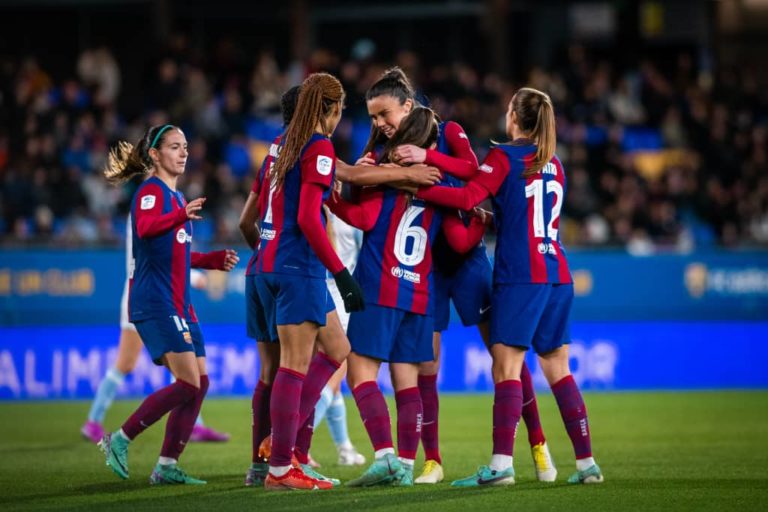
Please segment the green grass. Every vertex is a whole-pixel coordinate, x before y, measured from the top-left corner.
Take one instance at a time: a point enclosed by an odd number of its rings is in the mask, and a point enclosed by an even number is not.
[[[448,484],[410,488],[341,489],[320,493],[274,493],[243,487],[243,477],[250,460],[250,399],[209,400],[203,410],[207,423],[234,434],[231,443],[188,446],[181,465],[191,474],[209,480],[207,487],[150,487],[146,481],[160,449],[163,425],[157,424],[130,446],[131,480],[121,481],[108,469],[96,447],[80,439],[78,431],[89,406],[83,402],[0,404],[0,510],[41,509],[141,510],[151,508],[167,510],[341,510],[417,510],[427,512],[455,510],[677,510],[768,510],[768,392],[698,392],[694,393],[604,393],[587,395],[595,455],[607,478],[603,486],[569,486],[564,481],[574,468],[572,451],[551,396],[543,394],[538,398],[545,432],[560,473],[556,484],[536,483],[523,426],[516,445],[517,484],[511,487],[470,490],[451,489]],[[443,395],[441,403],[441,440],[447,481],[468,475],[490,459],[491,395]],[[358,475],[361,469],[338,467],[325,425],[316,434],[312,455],[323,464],[322,472],[347,480]],[[353,402],[348,404],[352,440],[370,458],[371,452]],[[137,402],[117,402],[108,415],[108,425],[114,427],[133,410]]]

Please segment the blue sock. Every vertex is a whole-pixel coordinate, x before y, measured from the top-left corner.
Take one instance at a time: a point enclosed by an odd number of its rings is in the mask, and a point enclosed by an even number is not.
[[[334,395],[333,400],[327,410],[326,415],[331,436],[335,445],[338,446],[349,443],[349,438],[347,426],[347,420],[345,400],[340,391]]]
[[[110,368],[100,383],[95,397],[88,415],[88,420],[97,422],[102,424],[106,413],[113,401],[119,387],[124,381],[125,375],[114,368]]]
[[[316,430],[326,415],[329,407],[332,402],[333,398],[333,392],[330,387],[326,385],[323,389],[315,409],[314,421],[314,425],[313,429]]]

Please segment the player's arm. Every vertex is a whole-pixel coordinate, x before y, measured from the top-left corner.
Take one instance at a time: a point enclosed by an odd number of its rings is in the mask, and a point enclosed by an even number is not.
[[[366,189],[362,193],[359,203],[352,203],[343,199],[340,194],[335,192],[327,202],[327,205],[333,213],[346,223],[363,231],[369,231],[374,227],[382,209],[383,199],[383,192],[379,190]]]
[[[227,249],[225,250],[213,251],[208,253],[194,252],[191,253],[191,266],[194,268],[199,268],[213,270],[231,271],[240,260],[235,250]]]
[[[485,231],[485,223],[483,218],[478,216],[472,216],[468,227],[464,223],[458,215],[447,215],[444,219],[441,227],[448,243],[453,250],[459,253],[466,253],[476,246],[481,241]]]
[[[242,235],[248,245],[251,249],[255,249],[259,241],[260,234],[257,226],[257,222],[260,214],[259,207],[259,195],[251,191],[241,212],[239,223],[239,228]]]
[[[427,188],[420,188],[417,197],[434,204],[468,211],[482,202],[486,197],[495,195],[508,174],[510,169],[509,162],[503,150],[493,148],[489,153],[475,177],[463,187],[453,187],[435,186]]]
[[[329,140],[322,140],[316,142],[306,149],[300,160],[301,174],[301,186],[297,220],[299,227],[312,249],[326,268],[332,273],[344,303],[347,313],[364,309],[363,291],[341,261],[331,245],[321,221],[320,213],[323,205],[323,192],[331,186],[335,156],[333,147]]]
[[[163,214],[163,191],[158,185],[151,183],[142,188],[135,200],[136,231],[139,238],[152,238],[166,233],[189,219],[198,219],[203,218],[196,214],[201,208],[206,198],[198,198],[188,203],[186,207]]]
[[[421,163],[436,167],[441,170],[465,181],[471,179],[476,173],[478,166],[477,157],[472,149],[466,134],[460,125],[454,122],[449,122],[444,125],[445,137],[451,155],[442,153],[433,149],[425,149],[412,145],[403,145],[396,148],[395,155],[399,162],[404,164]]]
[[[433,166],[417,165],[409,167],[393,166],[383,166],[366,164],[356,165],[350,165],[337,158],[336,163],[336,178],[340,181],[357,186],[371,186],[403,182],[419,186],[431,185],[437,183],[441,177],[440,170]]]

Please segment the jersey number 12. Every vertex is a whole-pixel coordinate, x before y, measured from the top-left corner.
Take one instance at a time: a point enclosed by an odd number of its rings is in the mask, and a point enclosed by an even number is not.
[[[553,240],[557,240],[558,229],[554,227],[556,222],[559,217],[562,205],[563,189],[562,185],[558,182],[553,180],[546,182],[546,194],[554,194],[550,219],[545,232],[544,205],[544,180],[540,179],[536,179],[525,187],[526,198],[533,198],[533,228],[534,236],[538,238],[544,238],[545,236]]]

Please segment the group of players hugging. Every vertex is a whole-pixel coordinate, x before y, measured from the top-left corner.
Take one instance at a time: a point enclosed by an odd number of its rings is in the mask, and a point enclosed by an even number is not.
[[[363,155],[352,166],[337,158],[330,138],[341,119],[346,94],[340,82],[331,74],[315,73],[283,94],[284,132],[273,141],[240,216],[240,230],[253,252],[246,269],[247,333],[257,341],[261,372],[252,399],[252,461],[244,483],[272,490],[326,490],[340,485],[340,480],[321,475],[309,452],[315,426],[326,417],[343,465],[365,464],[365,459],[349,441],[340,384],[345,375],[374,451],[372,464],[347,486],[436,484],[444,479],[438,436],[438,375],[441,332],[448,328],[451,300],[465,326],[476,325],[491,355],[494,386],[492,452],[490,462],[472,475],[452,482],[455,487],[514,484],[513,447],[520,417],[526,425],[537,479],[551,483],[558,476],[543,433],[525,353],[533,347],[542,372],[550,385],[575,452],[576,468],[568,483],[602,483],[603,476],[592,455],[589,426],[584,401],[568,367],[569,315],[573,298],[572,278],[558,232],[566,185],[564,169],[556,154],[555,110],[547,93],[523,87],[513,95],[505,115],[507,142],[493,144],[480,165],[461,126],[420,105],[404,71],[392,67],[365,93],[372,131]],[[104,175],[117,185],[139,174],[143,179],[131,202],[126,325],[136,326],[128,364],[107,374],[82,433],[99,442],[108,466],[123,479],[129,476],[127,451],[134,438],[169,412],[161,455],[149,479],[152,484],[205,484],[180,469],[177,459],[196,430],[201,440],[221,440],[197,421],[208,383],[203,335],[190,300],[191,268],[230,270],[240,261],[233,249],[202,253],[191,251],[193,221],[200,219],[205,197],[187,202],[176,186],[188,157],[186,137],[179,127],[169,124],[151,127],[136,145],[121,141],[110,153]],[[149,395],[117,431],[103,435],[101,418],[124,374],[132,368],[143,342],[155,363],[169,368],[175,382]],[[397,451],[393,439],[389,409],[377,382],[381,362],[388,362],[397,408]],[[482,237],[489,223],[496,227],[495,262],[491,266]],[[414,465],[420,440],[426,458],[421,474],[414,479]],[[492,213],[478,206],[490,199]]]

